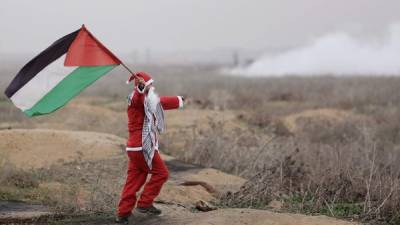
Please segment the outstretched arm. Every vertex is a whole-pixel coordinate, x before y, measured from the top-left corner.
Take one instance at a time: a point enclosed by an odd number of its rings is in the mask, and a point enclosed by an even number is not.
[[[160,102],[164,110],[169,110],[174,109],[183,108],[184,104],[184,98],[181,96],[161,96],[160,98]]]

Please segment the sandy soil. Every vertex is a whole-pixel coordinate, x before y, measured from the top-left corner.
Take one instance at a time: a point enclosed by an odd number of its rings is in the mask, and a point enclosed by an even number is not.
[[[345,221],[342,221],[324,216],[309,216],[297,214],[279,213],[264,210],[248,209],[217,209],[219,210],[203,213],[190,213],[178,207],[167,207],[159,206],[165,212],[162,216],[154,218],[155,217],[144,217],[138,214],[134,214],[130,220],[130,224],[139,224],[144,225],[163,224],[174,225],[178,224],[193,225],[209,225],[213,224],[218,225],[241,225],[245,224],[250,225],[356,225],[357,223]]]
[[[42,117],[24,118],[20,121],[10,121],[0,122],[0,130],[7,129],[21,129],[23,128],[48,129],[83,131],[93,131],[112,134],[122,137],[127,137],[128,134],[126,122],[127,118],[125,110],[127,106],[125,101],[119,99],[115,101],[103,98],[88,96],[76,98],[63,108],[51,114]],[[189,107],[182,110],[174,110],[166,111],[166,131],[161,137],[161,142],[167,149],[184,150],[185,141],[192,138],[194,134],[192,129],[202,130],[206,130],[210,128],[209,121],[211,117],[215,122],[222,122],[227,130],[231,130],[236,128],[248,126],[236,117],[237,112],[228,110],[224,111],[205,109],[198,109]]]
[[[55,163],[61,163],[79,159],[86,160],[93,160],[102,159],[115,156],[122,153],[124,140],[114,135],[90,132],[74,132],[58,130],[37,129],[33,130],[21,129],[13,130],[0,130],[0,154],[18,167],[26,169],[32,168],[47,167]]]
[[[368,118],[364,116],[358,115],[350,111],[336,109],[324,108],[323,109],[307,110],[297,113],[291,114],[280,119],[288,130],[293,133],[301,132],[301,127],[299,124],[299,119],[305,119],[313,121],[323,121],[331,124],[335,124],[339,122],[343,122],[349,120],[368,120]]]
[[[230,175],[215,169],[210,168],[206,168],[201,170],[197,172],[191,173],[184,176],[183,175],[183,180],[195,181],[198,180],[200,181],[204,179],[204,177],[207,177],[207,183],[208,183],[212,186],[218,190],[230,191],[237,190],[243,185],[246,180],[240,177],[234,176],[235,175]]]
[[[172,157],[163,155],[162,157],[166,160],[171,172],[171,178],[162,191],[157,201],[163,203],[157,205],[164,210],[164,216],[156,217],[144,217],[135,213],[131,220],[131,224],[186,224],[191,225],[214,224],[228,225],[237,224],[310,225],[344,225],[357,224],[322,216],[311,216],[283,213],[279,213],[263,210],[241,209],[221,209],[205,213],[195,213],[192,209],[194,203],[199,200],[213,201],[214,196],[200,186],[180,186],[180,182],[187,180],[195,180],[204,181],[214,186],[220,191],[230,188],[235,189],[239,188],[246,180],[212,169],[206,169],[180,162]],[[38,129],[30,130],[19,129],[15,130],[0,130],[0,152],[8,157],[10,162],[22,168],[39,167],[45,167],[53,163],[59,164],[63,162],[80,158],[87,161],[103,160],[110,161],[115,158],[120,161],[123,154],[123,144],[125,140],[113,135],[100,133],[71,131],[62,131]],[[103,163],[101,167],[109,171],[114,164],[110,163],[109,168]],[[104,221],[104,225],[112,223],[111,221]],[[92,164],[93,171],[98,171]],[[55,189],[60,185],[54,184]],[[92,224],[89,220],[88,224]]]

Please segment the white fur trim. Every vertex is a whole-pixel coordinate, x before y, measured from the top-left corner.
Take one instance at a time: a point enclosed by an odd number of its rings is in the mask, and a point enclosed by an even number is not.
[[[146,87],[155,81],[152,79],[148,80],[146,83],[145,81],[145,85]]]
[[[142,147],[126,147],[126,151],[142,151]]]
[[[182,97],[183,96],[177,96],[179,101],[179,107],[180,109],[183,108],[184,104]]]
[[[126,151],[142,151],[142,147],[126,147]],[[155,146],[155,150],[159,151],[157,150],[159,150],[158,147],[158,141]]]

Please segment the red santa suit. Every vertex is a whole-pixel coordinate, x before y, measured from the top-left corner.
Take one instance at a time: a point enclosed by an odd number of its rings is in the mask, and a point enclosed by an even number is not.
[[[149,173],[151,177],[144,187],[143,191],[137,204],[138,207],[147,207],[151,206],[154,200],[158,196],[163,184],[168,180],[168,169],[160,157],[158,150],[158,139],[156,130],[151,130],[151,138],[152,152],[151,156],[147,155],[143,148],[143,134],[147,131],[143,128],[146,126],[146,94],[137,87],[128,98],[128,107],[127,111],[128,117],[128,124],[129,136],[126,149],[129,159],[128,169],[126,183],[122,192],[118,208],[118,217],[129,216],[137,201],[136,194],[144,184]],[[179,109],[183,107],[183,100],[181,96],[162,96],[159,100],[163,110]],[[149,75],[143,72],[135,74],[144,79],[146,87],[152,83],[153,81]],[[152,120],[151,123],[157,123],[157,120]],[[153,119],[157,117],[152,113]]]

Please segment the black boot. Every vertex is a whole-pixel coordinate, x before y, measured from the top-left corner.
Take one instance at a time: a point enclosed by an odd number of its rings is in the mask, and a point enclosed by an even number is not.
[[[153,215],[159,215],[163,212],[159,209],[158,209],[152,205],[148,207],[137,207],[137,211],[141,213]]]
[[[123,224],[128,224],[129,222],[128,218],[130,217],[128,216],[124,216],[120,217],[122,216],[117,216],[115,220],[116,223]]]

